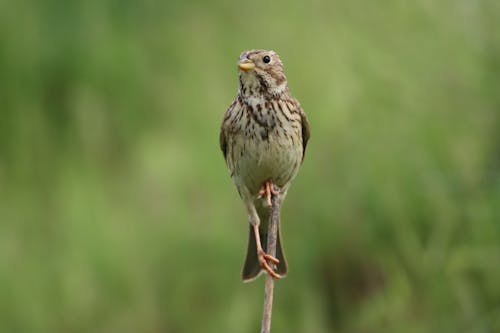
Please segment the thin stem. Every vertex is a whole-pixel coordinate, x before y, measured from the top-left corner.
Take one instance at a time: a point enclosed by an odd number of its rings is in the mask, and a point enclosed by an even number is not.
[[[280,204],[279,195],[272,195],[271,199],[272,203],[270,210],[269,219],[268,233],[267,246],[267,253],[274,257],[276,256],[277,233],[280,215]],[[261,333],[270,333],[273,300],[274,278],[268,274],[266,276],[265,285],[264,306],[263,310],[262,325]]]

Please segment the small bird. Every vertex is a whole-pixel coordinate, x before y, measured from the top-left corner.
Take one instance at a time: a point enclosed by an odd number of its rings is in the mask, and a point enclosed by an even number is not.
[[[291,182],[296,175],[302,163],[310,135],[309,122],[299,103],[290,93],[282,62],[277,52],[265,50],[250,50],[242,53],[238,60],[239,76],[238,94],[224,115],[220,132],[220,146],[234,182],[247,210],[250,225],[248,245],[242,275],[243,282],[248,282],[258,277],[264,270],[274,278],[281,278],[287,274],[287,264],[280,239],[279,224],[275,257],[266,253],[269,211],[271,204],[271,195],[280,195],[280,203],[284,200]]]

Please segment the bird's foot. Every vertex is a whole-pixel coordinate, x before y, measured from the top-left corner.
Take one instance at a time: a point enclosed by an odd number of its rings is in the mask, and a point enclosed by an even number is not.
[[[267,181],[263,183],[260,189],[258,194],[258,198],[263,198],[265,195],[266,199],[267,207],[271,207],[272,205],[271,199],[271,195],[279,195],[279,190],[275,189],[278,187],[273,184],[271,180],[267,180]]]
[[[276,279],[280,279],[281,277],[278,273],[277,274],[271,266],[271,265],[278,264],[279,260],[276,258],[266,253],[262,250],[258,250],[257,253],[259,261],[262,267],[262,268],[266,270],[270,276]]]

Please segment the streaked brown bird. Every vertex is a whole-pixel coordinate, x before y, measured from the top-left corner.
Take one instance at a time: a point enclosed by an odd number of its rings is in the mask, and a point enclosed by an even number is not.
[[[264,50],[250,50],[242,53],[238,61],[239,75],[238,95],[225,113],[220,132],[220,145],[232,178],[248,212],[250,226],[247,252],[241,278],[246,282],[253,280],[264,270],[277,279],[287,274],[287,264],[280,238],[279,225],[277,239],[276,258],[266,253],[269,211],[271,204],[271,194],[279,194],[282,202],[292,181],[296,175],[302,163],[310,133],[308,120],[298,101],[290,93],[282,62],[276,52]]]

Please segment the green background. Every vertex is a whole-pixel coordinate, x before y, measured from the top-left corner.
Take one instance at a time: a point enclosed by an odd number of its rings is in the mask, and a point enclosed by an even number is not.
[[[500,4],[499,0],[333,1],[212,1],[23,0],[0,2],[0,332],[259,332],[265,279],[242,285],[239,275],[246,246],[247,226],[245,210],[230,179],[218,144],[219,122],[237,92],[237,59],[241,51],[254,48],[275,49],[283,59],[292,93],[300,100],[311,122],[312,135],[304,165],[291,188],[282,212],[283,237],[290,268],[289,276],[276,284],[272,332],[500,332]]]

